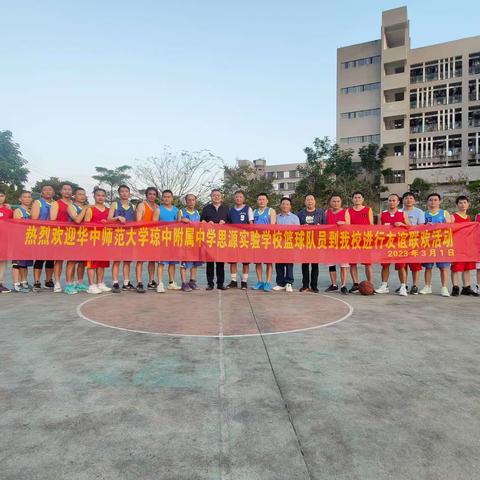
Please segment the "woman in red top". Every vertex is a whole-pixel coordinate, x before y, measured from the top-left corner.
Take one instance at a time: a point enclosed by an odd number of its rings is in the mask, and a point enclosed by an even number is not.
[[[0,190],[0,221],[2,220],[9,219],[13,218],[13,211],[7,203],[6,205],[6,196],[4,191]],[[10,293],[10,290],[4,286],[5,275],[7,268],[7,261],[0,261],[0,293]]]
[[[350,217],[350,225],[374,225],[373,213],[370,207],[364,206],[364,197],[362,193],[357,191],[352,194],[353,207],[348,208],[348,213]],[[350,264],[350,269],[353,285],[349,292],[354,293],[358,292],[358,269],[357,264]],[[372,264],[364,264],[366,277],[369,282],[372,282],[373,276]]]
[[[109,268],[109,261],[88,261],[86,265],[89,284],[87,293],[94,294],[99,294],[103,292],[110,292],[111,288],[106,286],[103,280],[105,268]],[[101,188],[94,189],[94,198],[95,204],[86,211],[84,222],[87,223],[96,223],[101,224],[106,223],[108,219],[109,209],[105,204],[106,195],[106,191]],[[95,274],[97,282],[95,284]]]
[[[475,270],[476,266],[475,262],[453,262],[451,265],[451,277],[453,286],[452,291],[452,296],[456,296],[460,295],[460,290],[458,284],[458,272],[462,272],[462,281],[463,285],[461,295],[479,296],[478,293],[472,290],[470,284],[470,271]],[[454,224],[455,223],[471,222],[471,218],[467,213],[470,205],[467,197],[463,195],[456,198],[457,211],[452,215]],[[478,270],[477,272],[477,280],[478,278]]]
[[[52,221],[69,222],[69,218],[68,209],[71,204],[72,206],[72,188],[71,184],[66,183],[61,186],[61,198],[53,203],[50,208],[50,218]],[[54,264],[54,275],[55,279],[54,290],[55,293],[62,293],[61,280],[61,276],[63,265],[63,260],[56,260]]]
[[[379,225],[395,227],[410,225],[410,222],[406,213],[399,210],[400,198],[397,194],[390,194],[388,198],[388,209],[382,212],[378,222]],[[390,270],[390,263],[384,263],[382,266],[382,285],[374,291],[380,294],[385,293],[389,293],[388,282]],[[399,264],[398,273],[401,284],[399,291],[399,295],[404,296],[408,296],[406,285],[407,273],[406,264]]]

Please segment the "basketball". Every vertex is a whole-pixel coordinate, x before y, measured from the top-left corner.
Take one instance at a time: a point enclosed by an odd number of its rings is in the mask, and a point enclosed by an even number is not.
[[[373,284],[370,282],[365,280],[365,281],[360,282],[358,288],[359,288],[359,292],[363,295],[372,295],[376,292],[375,291]]]

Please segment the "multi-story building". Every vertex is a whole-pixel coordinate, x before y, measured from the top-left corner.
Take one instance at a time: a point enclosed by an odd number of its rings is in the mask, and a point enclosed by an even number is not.
[[[337,141],[341,147],[357,150],[361,146],[372,142],[385,146],[387,154],[385,166],[393,171],[383,179],[390,192],[403,193],[417,177],[436,184],[446,183],[453,178],[467,177],[471,179],[480,179],[480,36],[472,37],[419,48],[410,48],[409,25],[406,6],[382,12],[381,38],[370,42],[339,48],[337,52]]]
[[[284,164],[274,165],[267,165],[266,159],[257,159],[252,161],[240,159],[236,161],[238,166],[248,166],[254,169],[257,178],[264,177],[272,181],[274,189],[282,196],[289,196],[294,193],[297,182],[301,180],[301,175],[297,167],[305,164],[301,163]]]

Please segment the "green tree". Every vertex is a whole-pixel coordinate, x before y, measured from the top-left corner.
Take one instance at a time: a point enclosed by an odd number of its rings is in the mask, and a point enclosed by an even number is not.
[[[127,183],[130,178],[130,174],[128,173],[131,169],[131,167],[127,165],[123,165],[113,169],[109,169],[104,167],[96,166],[95,169],[97,174],[92,176],[92,178],[98,181],[100,186],[107,190],[107,197],[108,201],[112,201],[115,197],[115,190],[121,185]]]
[[[53,188],[58,199],[60,196],[61,186],[66,183],[71,185],[73,190],[74,189],[80,186],[78,184],[69,180],[63,180],[58,177],[52,177],[40,180],[36,182],[32,189],[32,193],[39,195],[44,185],[51,185]]]
[[[390,169],[384,169],[386,151],[385,147],[374,144],[369,144],[361,147],[358,152],[360,158],[361,172],[361,177],[364,182],[362,190],[368,203],[379,206],[381,201],[382,193],[388,190],[382,183],[382,177],[392,170]]]
[[[410,186],[410,190],[415,193],[417,197],[420,202],[425,202],[428,194],[432,192],[433,186],[432,184],[425,180],[417,177],[413,181]]]
[[[246,197],[246,201],[253,209],[257,201],[257,197],[259,193],[266,193],[269,197],[269,205],[273,207],[276,206],[279,200],[279,195],[275,192],[272,181],[263,176],[257,176],[254,168],[249,166],[241,166],[231,167],[224,165],[224,178],[223,185],[221,189],[227,203],[233,203],[233,195],[236,190],[244,190]]]
[[[0,131],[0,187],[5,190],[8,202],[16,202],[18,199],[19,191],[23,189],[28,177],[29,170],[26,167],[27,161],[22,156],[19,145],[13,141],[13,135],[10,130]]]

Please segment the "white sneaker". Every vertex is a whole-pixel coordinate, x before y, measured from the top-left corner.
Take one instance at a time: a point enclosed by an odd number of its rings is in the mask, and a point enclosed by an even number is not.
[[[101,294],[102,292],[98,287],[97,285],[93,284],[91,286],[90,284],[87,290],[87,293],[90,294]]]
[[[286,289],[286,288],[284,285],[283,287],[279,285],[275,285],[277,286],[273,287],[273,290],[276,291],[282,291]]]
[[[474,293],[480,294],[480,287],[479,285],[475,285],[472,289]]]
[[[56,282],[54,285],[54,293],[62,293],[62,287],[60,283]]]
[[[432,291],[431,286],[425,285],[424,288],[419,291],[419,293],[423,295],[432,294]]]
[[[165,290],[163,282],[159,282],[157,287],[156,290],[157,293],[165,293]]]
[[[379,288],[375,289],[375,293],[380,294],[385,294],[389,293],[389,290],[388,285],[386,285],[382,284]]]
[[[173,282],[168,284],[167,290],[181,290],[181,287],[178,285],[177,285],[175,281]],[[157,290],[158,292],[158,289]]]
[[[102,282],[97,285],[98,289],[102,292],[110,292],[112,289],[109,287],[105,285],[106,284]]]
[[[287,283],[285,288],[287,293],[288,291],[289,293],[293,292],[293,289],[291,284],[289,283]]]
[[[401,296],[408,296],[408,294],[406,286],[402,285],[404,286],[401,286],[399,292],[397,293]]]
[[[450,294],[447,287],[442,287],[441,290],[441,296],[446,297],[450,297]]]

